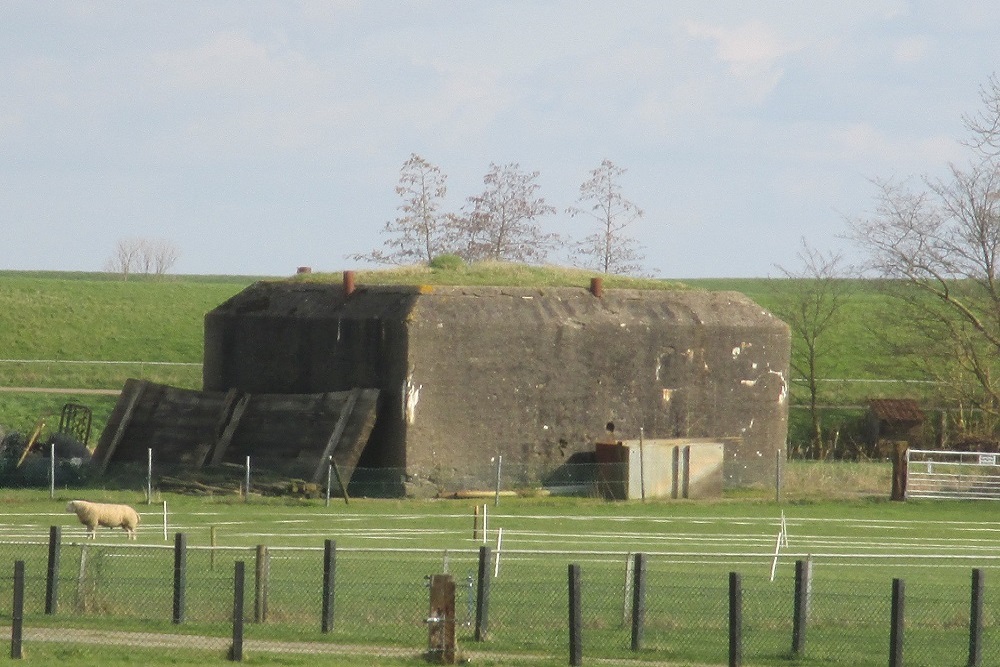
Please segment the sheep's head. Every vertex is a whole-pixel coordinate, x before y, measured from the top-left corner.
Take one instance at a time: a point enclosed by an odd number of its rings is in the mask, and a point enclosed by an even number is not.
[[[67,504],[65,512],[75,513],[76,511],[76,501],[69,501]]]

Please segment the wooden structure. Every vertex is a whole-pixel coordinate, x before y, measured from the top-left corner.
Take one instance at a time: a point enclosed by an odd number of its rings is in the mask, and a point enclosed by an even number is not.
[[[870,445],[875,446],[881,441],[910,440],[917,430],[925,422],[925,414],[914,399],[879,398],[869,400],[869,410],[866,427],[866,433]]]
[[[441,664],[456,664],[456,634],[455,601],[456,585],[451,575],[442,574],[430,576],[429,587],[430,596],[429,615],[426,620],[429,632],[428,639],[428,660]]]
[[[226,463],[242,464],[248,455],[262,468],[318,483],[325,478],[331,460],[342,470],[350,471],[355,467],[374,425],[378,390],[367,389],[311,394],[253,394],[233,390],[226,392],[194,391],[133,379],[126,383],[94,452],[93,461],[101,473],[113,462],[141,463],[146,461],[150,448],[158,462],[187,465],[195,468]]]

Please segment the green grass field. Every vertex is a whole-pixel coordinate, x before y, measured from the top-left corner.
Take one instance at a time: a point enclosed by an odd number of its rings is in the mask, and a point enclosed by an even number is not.
[[[677,664],[725,664],[728,574],[739,571],[743,579],[745,665],[884,665],[887,659],[889,598],[893,577],[907,582],[907,665],[962,666],[967,639],[969,582],[973,567],[986,571],[988,609],[996,608],[992,585],[1000,556],[993,502],[790,501],[779,504],[757,498],[711,502],[612,503],[584,498],[502,498],[498,505],[487,499],[488,545],[501,555],[491,585],[490,634],[486,642],[473,642],[469,625],[459,628],[460,648],[501,657],[496,664],[566,664],[567,565],[580,564],[583,575],[584,656],[612,660],[673,661]],[[163,535],[162,498],[146,506],[138,493],[92,491],[88,498],[133,501],[144,516],[139,541],[129,545],[120,531],[104,530],[83,555],[83,528],[61,510],[69,494],[0,492],[0,563],[24,558],[29,576],[26,627],[101,628],[112,622],[116,629],[227,638],[235,560],[248,563],[248,613],[253,614],[255,545],[268,545],[270,557],[269,621],[247,625],[248,640],[305,642],[321,646],[363,646],[385,655],[411,651],[413,660],[426,645],[427,575],[449,572],[457,582],[456,618],[468,622],[481,533],[473,536],[475,500],[410,501],[353,499],[351,503],[167,496],[167,540]],[[814,602],[805,659],[789,659],[794,560],[812,560]],[[648,554],[645,647],[637,655],[629,650],[626,562],[635,551]],[[330,635],[318,633],[319,588],[323,540],[337,541],[337,624]],[[63,526],[59,613],[54,617],[41,614],[47,537],[50,525]],[[173,546],[176,531],[189,539],[187,615],[182,627],[170,627]],[[985,665],[1000,659],[1000,636],[992,610],[987,618]],[[775,545],[783,516],[787,532],[771,582]],[[306,664],[307,656],[285,656],[280,664]],[[3,577],[0,599],[9,599],[10,579]],[[547,655],[541,663],[518,655]]]

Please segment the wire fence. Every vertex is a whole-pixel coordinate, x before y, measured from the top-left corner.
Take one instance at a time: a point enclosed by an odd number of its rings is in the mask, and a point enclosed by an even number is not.
[[[100,386],[110,390],[119,389],[124,380],[131,377],[191,388],[201,387],[202,362],[151,361],[146,360],[14,359],[0,359],[0,386],[23,387],[77,387],[81,378],[86,378],[86,387]],[[819,385],[825,401],[844,402],[861,402],[871,394],[880,395],[886,392],[918,398],[930,396],[944,383],[932,380],[893,378],[816,378],[815,382]],[[793,393],[805,392],[806,378],[791,378]]]
[[[841,559],[799,561],[795,575],[771,578],[755,564],[672,555],[594,552],[409,549],[338,549],[332,540],[315,547],[193,547],[180,532],[172,545],[109,544],[66,541],[54,526],[48,542],[0,542],[0,621],[9,635],[12,656],[28,645],[27,660],[47,661],[55,647],[69,645],[98,657],[111,646],[134,651],[200,652],[219,661],[279,653],[417,656],[432,651],[436,614],[430,577],[446,573],[455,584],[449,613],[458,657],[499,656],[508,664],[529,656],[570,657],[570,664],[601,661],[683,661],[709,665],[790,665],[803,658],[816,665],[902,665],[902,650],[910,667],[1000,664],[1000,631],[982,570],[944,563],[909,574],[904,599],[895,599],[891,568]],[[22,608],[18,610],[18,563],[23,563]],[[573,569],[578,573],[578,598],[573,596]],[[897,615],[901,633],[890,632]]]

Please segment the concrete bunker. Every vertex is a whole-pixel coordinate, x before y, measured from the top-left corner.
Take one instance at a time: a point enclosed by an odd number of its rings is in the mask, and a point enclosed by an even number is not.
[[[618,438],[713,438],[725,443],[723,481],[726,487],[773,483],[775,466],[785,449],[790,340],[789,327],[742,294],[731,292],[506,287],[386,286],[287,281],[256,283],[205,315],[204,392],[299,395],[377,389],[376,421],[356,464],[360,467],[400,469],[411,493],[423,484],[429,489],[489,488],[492,457],[502,456],[508,481],[532,487],[569,463],[594,460],[595,443],[604,436],[607,422],[616,424]]]

